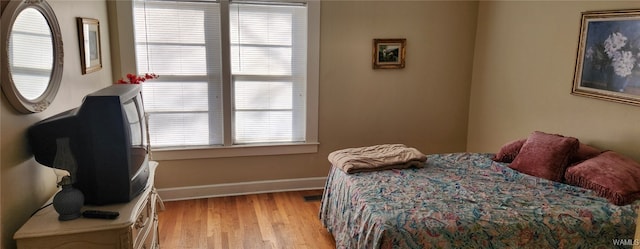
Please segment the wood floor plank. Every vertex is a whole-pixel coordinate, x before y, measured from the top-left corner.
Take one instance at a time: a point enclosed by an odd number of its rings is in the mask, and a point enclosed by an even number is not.
[[[314,196],[323,194],[321,190],[272,193],[179,201],[165,202],[166,210],[159,213],[159,220],[160,244],[162,248],[189,249],[206,249],[210,248],[221,249],[299,249],[303,248],[314,249],[323,249],[336,248],[334,239],[321,224],[318,215],[320,207],[320,200],[305,201],[304,196]]]

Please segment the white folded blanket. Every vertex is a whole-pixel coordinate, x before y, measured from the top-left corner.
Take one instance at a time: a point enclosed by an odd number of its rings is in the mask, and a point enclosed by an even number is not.
[[[349,148],[335,151],[330,153],[328,157],[329,161],[335,166],[347,173],[354,173],[359,172],[392,169],[400,169],[412,167],[423,167],[427,159],[426,155],[414,148],[401,144],[382,144],[373,146],[354,148]]]

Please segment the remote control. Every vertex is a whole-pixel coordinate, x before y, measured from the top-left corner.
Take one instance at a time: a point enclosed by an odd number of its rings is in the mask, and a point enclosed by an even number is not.
[[[106,219],[115,219],[119,216],[119,212],[108,211],[94,210],[87,210],[82,213],[83,217],[87,218]]]

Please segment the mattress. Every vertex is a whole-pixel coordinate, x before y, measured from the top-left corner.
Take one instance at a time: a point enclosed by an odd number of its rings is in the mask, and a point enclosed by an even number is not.
[[[323,224],[334,236],[337,248],[516,248],[612,248],[616,239],[634,239],[636,211],[640,204],[640,200],[625,206],[614,206],[590,190],[524,174],[511,169],[506,164],[491,161],[492,153],[453,153],[429,155],[426,167],[417,169],[388,170],[348,174],[334,167],[330,169],[326,184],[319,216]]]

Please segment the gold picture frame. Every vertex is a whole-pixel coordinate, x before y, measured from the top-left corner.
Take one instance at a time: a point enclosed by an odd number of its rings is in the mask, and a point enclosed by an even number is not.
[[[640,10],[628,10],[592,11],[582,13],[578,50],[571,94],[632,105],[640,105]]]
[[[97,71],[101,69],[102,65],[100,27],[98,19],[77,17],[78,34],[81,60],[82,75]]]
[[[396,39],[373,39],[373,69],[400,69],[405,67],[406,43],[406,39],[402,38]]]

